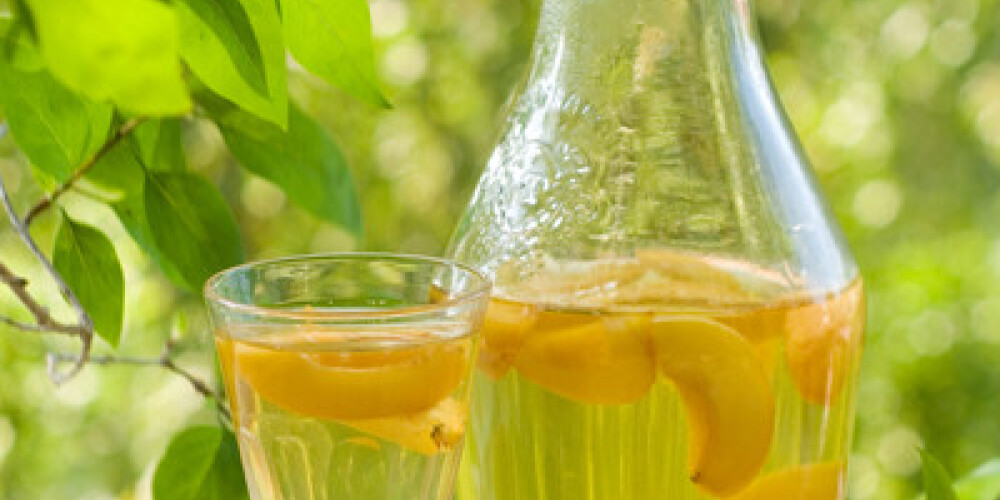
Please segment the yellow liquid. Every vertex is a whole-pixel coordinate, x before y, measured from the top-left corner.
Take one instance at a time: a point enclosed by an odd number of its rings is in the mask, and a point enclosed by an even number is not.
[[[266,330],[259,327],[234,328],[217,336],[217,344],[251,496],[255,500],[450,500],[466,423],[472,336],[446,324],[418,331],[366,326],[341,331],[308,326]]]
[[[853,394],[861,347],[863,306],[860,281],[831,294],[802,294],[797,287],[744,264],[721,266],[689,256],[666,254],[653,263],[615,265],[571,275],[552,273],[491,301],[473,394],[471,430],[460,477],[459,500],[703,500],[715,498],[746,500],[843,500],[843,478],[853,419]]]

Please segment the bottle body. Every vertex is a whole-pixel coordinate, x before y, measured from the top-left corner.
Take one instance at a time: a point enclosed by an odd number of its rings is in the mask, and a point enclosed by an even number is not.
[[[842,291],[819,297],[791,294],[786,282],[744,262],[719,260],[668,251],[644,250],[632,261],[593,263],[582,277],[576,270],[553,275],[491,302],[478,363],[460,498],[498,500],[536,498],[648,499],[657,498],[702,500],[712,498],[841,499],[853,414],[853,395],[861,347],[861,284],[857,281]],[[565,305],[566,290],[552,290],[570,282],[576,293],[590,291],[588,299]],[[599,289],[614,275],[617,301],[608,303]],[[725,276],[740,276],[739,289]]]
[[[550,0],[544,4],[530,75],[511,110],[503,133],[450,248],[451,255],[492,275],[496,293],[488,311],[460,489],[461,500],[711,498],[841,499],[862,333],[863,305],[860,277],[814,188],[807,165],[773,95],[759,57],[747,4],[741,0]]]

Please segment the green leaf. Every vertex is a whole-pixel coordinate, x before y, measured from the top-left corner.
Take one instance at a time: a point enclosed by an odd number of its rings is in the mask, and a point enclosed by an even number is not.
[[[75,221],[63,214],[63,220],[57,235],[53,255],[53,264],[77,297],[94,322],[95,332],[113,346],[117,346],[121,332],[123,308],[123,273],[114,248],[109,239],[99,230]]]
[[[988,462],[982,465],[972,472],[958,481],[955,486],[958,498],[961,500],[1000,500],[1000,458]]]
[[[173,438],[155,471],[152,490],[154,500],[243,500],[249,498],[241,465],[237,443],[232,433],[216,427],[199,426],[187,429]]]
[[[38,71],[44,68],[44,63],[34,42],[32,33],[33,29],[31,21],[26,18],[27,12],[17,15],[13,18],[0,18],[0,56],[15,68],[24,71]],[[20,14],[20,9],[14,11]]]
[[[144,198],[140,195],[129,197],[111,204],[112,209],[133,240],[149,257],[171,282],[181,287],[188,287],[187,282],[176,267],[160,253],[155,244],[145,216]]]
[[[138,150],[138,154],[142,164],[148,169],[166,171],[181,171],[187,169],[184,154],[180,119],[174,118],[151,120],[142,123],[134,132],[134,145]]]
[[[292,54],[301,65],[327,82],[348,92],[363,100],[381,107],[389,107],[388,102],[379,89],[376,75],[368,4],[366,0],[280,0],[284,24],[285,39]]]
[[[180,171],[186,168],[181,138],[180,124],[177,118],[147,120],[138,126],[132,133],[106,152],[84,178],[97,188],[108,202],[120,201],[129,197],[138,199],[141,206],[144,181],[144,169],[167,171]]]
[[[179,15],[181,56],[191,65],[190,57],[197,63],[216,62],[231,65],[241,80],[258,92],[266,92],[263,59],[257,38],[254,32],[247,12],[238,0],[176,0],[176,9]],[[198,53],[202,51],[206,43],[217,44],[222,50],[222,58],[211,60]],[[197,75],[200,71],[213,69],[200,65],[197,71],[192,65],[192,69]]]
[[[44,71],[34,72],[19,71],[0,62],[0,103],[13,136],[19,147],[37,168],[59,182],[65,181],[78,166],[100,148],[107,136],[112,116],[111,106],[90,102],[66,88]]]
[[[28,0],[35,22],[42,54],[53,74],[69,87],[96,101],[108,100],[123,110],[141,115],[160,116],[185,114],[191,109],[191,103],[184,84],[178,52],[178,31],[174,13],[170,7],[156,0]]]
[[[145,217],[152,239],[159,253],[175,267],[189,289],[198,290],[213,273],[241,262],[244,254],[239,229],[232,213],[216,188],[203,178],[188,172],[168,172],[146,171],[144,198]]]
[[[96,192],[102,200],[108,203],[124,199],[131,196],[141,198],[144,180],[143,170],[137,155],[133,136],[121,141],[106,152],[84,178],[92,192]]]
[[[160,254],[155,244],[146,219],[144,197],[145,169],[167,171],[184,170],[185,166],[180,134],[180,124],[178,119],[147,120],[134,130],[132,134],[107,152],[85,178],[91,185],[92,189],[104,197],[133,240],[173,282],[180,286],[188,286],[176,268]]]
[[[956,494],[952,485],[952,478],[940,462],[924,450],[921,450],[923,479],[926,500],[957,500]]]
[[[258,117],[284,127],[287,120],[287,75],[284,44],[281,32],[281,21],[273,0],[176,0],[180,33],[180,53],[194,75],[208,88]]]
[[[232,113],[217,120],[224,138],[231,152],[246,169],[278,185],[289,198],[317,216],[343,227],[356,234],[361,233],[361,220],[358,199],[349,169],[343,156],[324,129],[293,105],[289,110],[289,124],[287,132],[255,121],[251,116]]]

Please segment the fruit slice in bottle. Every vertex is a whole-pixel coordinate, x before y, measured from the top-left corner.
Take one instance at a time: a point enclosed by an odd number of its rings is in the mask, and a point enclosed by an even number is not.
[[[856,284],[843,293],[828,300],[811,304],[789,311],[785,325],[788,337],[786,343],[786,357],[791,378],[804,399],[815,404],[830,404],[839,395],[850,372],[850,365],[861,341],[863,314],[862,288]]]
[[[623,404],[633,402],[646,394],[654,381],[655,373],[645,328],[649,318],[637,315],[615,315],[602,317],[567,313],[544,313],[535,325],[554,328],[550,329],[536,328],[524,341],[522,348],[514,363],[519,374],[557,394],[576,401],[595,404]],[[570,326],[555,327],[561,323]]]
[[[754,295],[746,290],[734,273],[722,267],[705,255],[668,249],[658,249],[648,248],[636,250],[636,255],[643,268],[654,271],[661,280],[671,283],[671,287],[660,290],[661,298],[665,294],[678,299],[701,298],[712,298],[720,302],[736,303],[754,299]]]
[[[692,481],[715,496],[724,497],[734,494],[751,482],[761,469],[770,448],[774,424],[774,397],[770,383],[750,343],[734,329],[715,321],[694,317],[668,317],[654,319],[650,328],[656,363],[660,372],[674,383],[684,404],[689,428],[688,465]]]
[[[396,349],[371,351],[306,352],[234,342],[234,364],[239,375],[267,400],[289,411],[309,416],[327,419],[364,419],[418,413],[429,409],[455,391],[465,375],[468,354],[465,342],[431,343]]]
[[[455,399],[449,397],[441,401],[429,410],[408,415],[360,420],[343,420],[339,422],[368,434],[400,445],[412,451],[428,455],[451,449],[460,441],[464,434],[467,411],[464,405]]]
[[[480,351],[477,364],[482,371],[494,379],[498,379],[504,375],[513,364],[526,335],[532,328],[538,315],[538,310],[536,306],[497,299],[492,299],[488,305],[483,328],[483,345]]]
[[[556,303],[572,303],[577,306],[596,307],[607,304],[608,289],[616,289],[626,285],[639,278],[645,272],[638,260],[625,258],[609,258],[585,261],[563,260],[546,260],[534,275],[524,280],[513,279],[518,283],[516,289],[518,297]],[[498,270],[498,275],[510,274],[515,276],[519,273],[512,268],[512,263]]]
[[[745,490],[730,500],[837,500],[842,498],[844,487],[844,467],[842,463],[836,462],[821,463],[795,466],[777,471],[760,478]]]
[[[756,343],[781,338],[784,333],[788,306],[783,304],[779,307],[769,307],[757,308],[751,311],[745,311],[729,316],[720,316],[715,319],[734,328],[750,341]]]

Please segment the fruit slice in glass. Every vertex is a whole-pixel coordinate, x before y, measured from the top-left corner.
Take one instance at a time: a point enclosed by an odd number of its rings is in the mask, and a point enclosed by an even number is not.
[[[205,288],[216,331],[216,343],[253,500],[288,498],[409,498],[435,500],[450,498],[466,426],[470,377],[490,284],[473,270],[438,259],[380,254],[347,254],[297,257],[251,264],[220,273]]]

